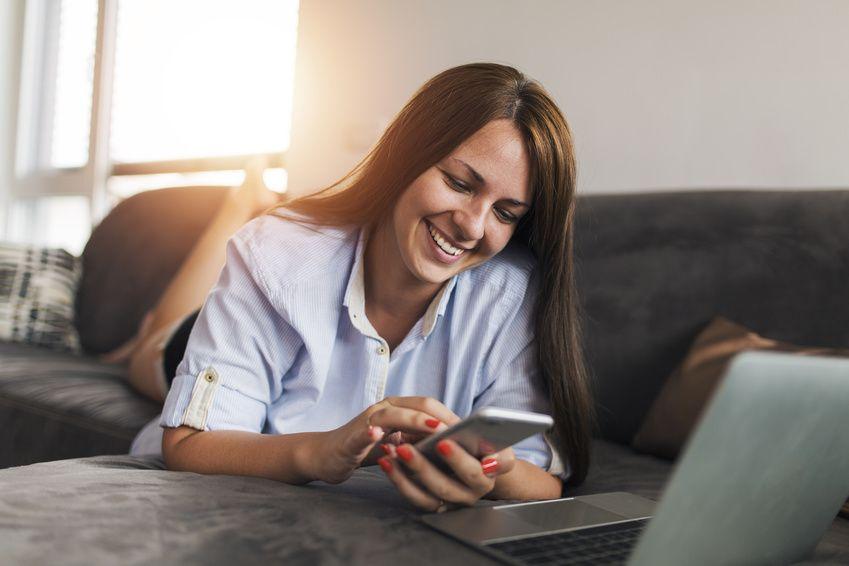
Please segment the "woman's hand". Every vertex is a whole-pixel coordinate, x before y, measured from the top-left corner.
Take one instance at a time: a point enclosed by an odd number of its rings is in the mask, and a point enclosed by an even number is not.
[[[346,424],[334,430],[316,435],[305,458],[304,466],[311,470],[310,475],[316,479],[330,483],[339,483],[349,478],[356,468],[375,459],[378,452],[377,443],[385,439],[389,442],[407,442],[439,431],[460,420],[454,413],[435,399],[424,397],[390,397],[368,408]]]
[[[499,452],[486,456],[480,460],[472,456],[456,442],[447,439],[439,442],[436,447],[439,457],[443,459],[453,471],[454,477],[445,474],[410,444],[403,444],[389,450],[389,454],[379,460],[380,466],[403,495],[416,506],[429,511],[444,511],[450,503],[470,506],[494,489],[497,476],[510,472],[515,464],[515,456],[512,448],[507,448]]]

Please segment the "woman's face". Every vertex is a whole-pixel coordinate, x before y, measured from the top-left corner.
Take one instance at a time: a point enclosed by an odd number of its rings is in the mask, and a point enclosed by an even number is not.
[[[487,261],[505,247],[514,233],[519,219],[528,211],[532,196],[529,184],[529,159],[521,133],[511,120],[502,119],[490,122],[469,138],[445,158],[424,172],[406,189],[397,202],[393,212],[391,225],[400,258],[404,266],[415,279],[424,283],[442,284],[455,274]]]

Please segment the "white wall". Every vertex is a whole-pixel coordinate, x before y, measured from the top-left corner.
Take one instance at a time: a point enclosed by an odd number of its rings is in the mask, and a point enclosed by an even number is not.
[[[464,62],[487,60],[515,65],[544,84],[564,110],[576,136],[582,191],[611,192],[647,189],[741,187],[849,187],[849,2],[843,0],[645,1],[391,0],[301,0],[292,145],[289,158],[291,191],[298,192],[319,188],[343,174],[365,153],[380,129],[423,81],[443,69]]]

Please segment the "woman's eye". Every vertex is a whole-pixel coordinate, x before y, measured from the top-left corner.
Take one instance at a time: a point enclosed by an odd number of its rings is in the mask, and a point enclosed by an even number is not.
[[[467,192],[468,190],[464,183],[450,176],[446,175],[445,178],[447,184],[452,188],[460,192]]]
[[[511,213],[505,210],[500,208],[495,208],[496,214],[499,218],[501,220],[508,223],[512,223],[516,221],[517,217]]]

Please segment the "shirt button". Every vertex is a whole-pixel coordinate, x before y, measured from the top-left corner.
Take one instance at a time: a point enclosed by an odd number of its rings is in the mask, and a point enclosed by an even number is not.
[[[355,319],[359,318],[358,317],[358,315],[356,314],[352,314],[352,318]]]
[[[379,346],[377,349],[377,353],[380,355],[385,355],[387,350],[384,346]]]

